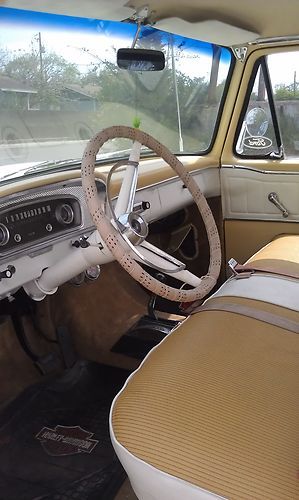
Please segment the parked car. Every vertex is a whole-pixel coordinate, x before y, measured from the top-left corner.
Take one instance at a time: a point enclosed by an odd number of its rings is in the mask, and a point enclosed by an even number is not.
[[[56,1],[6,0],[0,8],[0,376],[0,500],[127,500],[189,500],[201,499],[294,500],[299,497],[298,470],[299,197],[299,74],[298,1],[251,2],[194,0],[157,2],[89,0]]]

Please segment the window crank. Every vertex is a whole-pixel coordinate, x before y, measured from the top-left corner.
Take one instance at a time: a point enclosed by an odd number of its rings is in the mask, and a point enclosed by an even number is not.
[[[272,203],[281,211],[284,218],[286,218],[289,216],[289,212],[288,211],[285,207],[279,200],[277,193],[273,192],[271,192],[268,196],[268,200]]]

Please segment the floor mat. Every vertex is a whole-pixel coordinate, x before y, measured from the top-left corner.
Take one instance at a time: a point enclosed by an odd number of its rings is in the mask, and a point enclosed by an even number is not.
[[[110,443],[108,423],[109,410],[113,398],[129,375],[127,371],[94,363],[79,362],[61,378],[29,387],[0,414],[0,500],[112,500],[126,476]]]

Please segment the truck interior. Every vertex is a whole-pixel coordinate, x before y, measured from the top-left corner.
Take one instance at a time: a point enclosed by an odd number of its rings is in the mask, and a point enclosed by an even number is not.
[[[0,500],[294,500],[299,498],[299,390],[299,66],[298,1],[241,2],[234,0],[143,1],[139,0],[1,0],[0,15]]]

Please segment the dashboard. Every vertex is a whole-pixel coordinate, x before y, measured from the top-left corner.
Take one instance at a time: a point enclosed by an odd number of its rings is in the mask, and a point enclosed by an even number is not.
[[[61,275],[60,285],[91,265],[100,264],[113,260],[112,254],[107,255],[99,243],[101,241],[93,222],[86,204],[80,178],[71,178],[65,180],[23,190],[2,197],[0,203],[0,299],[11,296],[22,286],[35,300],[41,300],[45,295],[35,296],[30,291],[30,284],[40,277],[44,271],[56,266],[56,274]],[[191,195],[178,177],[140,188],[136,191],[135,204],[148,203],[143,215],[146,221],[150,223],[168,215],[184,207],[192,202]],[[217,168],[205,168],[193,173],[206,197],[218,195],[220,191],[219,172]],[[101,205],[105,203],[106,189],[105,182],[102,178],[96,180],[97,190]],[[84,241],[93,235],[95,243],[92,257],[88,256],[88,249],[84,250]],[[54,293],[58,287],[53,286],[53,290],[46,291],[46,293]]]
[[[3,211],[0,218],[0,246],[3,254],[16,252],[20,249],[30,246],[31,242],[47,240],[49,235],[54,236],[58,235],[67,230],[78,228],[81,224],[81,208],[77,198],[70,196],[47,196],[42,199],[11,207]]]
[[[28,190],[1,199],[0,209],[0,298],[11,294],[26,283],[39,277],[44,269],[49,267],[67,254],[72,246],[81,236],[90,234],[95,228],[86,204],[80,178]],[[98,180],[96,184],[99,196],[104,203],[105,191],[105,183]]]

